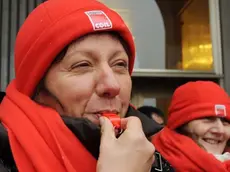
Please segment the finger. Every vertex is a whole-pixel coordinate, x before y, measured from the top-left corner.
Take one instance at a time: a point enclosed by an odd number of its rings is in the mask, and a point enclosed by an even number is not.
[[[151,157],[150,158],[147,162],[147,164],[150,164],[149,171],[150,172],[151,172],[153,164],[154,164],[156,159],[155,160],[155,155],[154,155]]]
[[[129,118],[125,118],[121,119],[121,124],[122,128],[125,128],[123,129],[129,130],[135,132],[143,132],[142,125],[142,124],[139,118],[135,117],[127,117]]]
[[[127,127],[127,125],[129,118],[121,118],[121,127],[124,131]]]
[[[152,163],[156,162],[155,161],[156,155],[155,151],[155,147],[151,142],[149,145],[148,143],[149,149],[149,154],[151,155],[149,161]],[[147,146],[146,145],[146,147],[147,147]]]
[[[151,172],[152,168],[154,168],[153,165],[155,162],[155,157],[153,157],[149,159],[147,163],[147,164],[151,164],[149,165],[149,169],[148,172]]]
[[[115,136],[114,128],[112,124],[108,118],[104,117],[100,117],[99,121],[100,121],[101,128],[101,132],[102,136],[101,135],[101,140],[106,139],[106,140],[111,139],[117,138]]]
[[[149,162],[150,161],[152,165],[155,161],[155,155],[154,155],[150,158]]]

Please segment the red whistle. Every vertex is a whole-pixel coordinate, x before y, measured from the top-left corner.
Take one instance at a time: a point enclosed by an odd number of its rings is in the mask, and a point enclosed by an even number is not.
[[[111,122],[113,124],[114,128],[120,130],[121,128],[121,119],[117,114],[111,113],[102,113],[101,115],[108,118]]]

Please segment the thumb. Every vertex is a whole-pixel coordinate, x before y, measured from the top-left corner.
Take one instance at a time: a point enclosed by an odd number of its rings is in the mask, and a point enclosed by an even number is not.
[[[116,138],[115,135],[114,127],[113,126],[109,119],[105,117],[100,117],[99,121],[100,119],[101,131],[101,136],[102,134],[101,139],[102,140],[107,139],[105,140],[114,139]]]

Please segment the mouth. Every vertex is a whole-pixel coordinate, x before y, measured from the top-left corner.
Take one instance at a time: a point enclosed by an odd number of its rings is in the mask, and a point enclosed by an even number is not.
[[[98,111],[91,113],[97,116],[97,117],[101,117],[102,115],[102,114],[106,113],[110,113],[118,115],[120,113],[116,110],[101,110],[99,111]]]
[[[112,113],[116,114],[120,113],[116,110],[99,110],[101,111],[92,112],[95,114],[99,114],[108,113]]]
[[[202,140],[212,145],[220,144],[222,141],[220,140],[207,138],[203,138]]]
[[[97,124],[99,123],[99,119],[102,115],[104,113],[110,113],[117,114],[118,116],[119,112],[116,110],[101,110],[97,111],[84,113],[86,114],[85,117],[89,119],[93,122]]]
[[[226,143],[223,137],[222,139],[219,138],[201,138],[200,142],[199,143],[199,144],[201,147],[202,148],[206,151],[213,154],[222,154],[226,146]]]

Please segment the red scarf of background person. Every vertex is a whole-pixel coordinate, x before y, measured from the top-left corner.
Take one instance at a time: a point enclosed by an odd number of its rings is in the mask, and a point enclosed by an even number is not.
[[[96,161],[93,157],[80,142],[65,125],[58,113],[49,108],[43,107],[35,103],[28,97],[22,94],[15,89],[15,82],[11,83],[6,92],[6,95],[0,107],[0,119],[8,132],[11,147],[18,170],[24,172],[92,172],[96,171]]]
[[[180,134],[172,130],[171,130],[167,127],[165,127],[165,128],[153,137],[153,143],[157,151],[159,151],[164,158],[170,163],[175,170],[177,172],[230,172],[230,161],[227,161],[223,163],[215,158],[213,155],[209,154],[198,146],[195,142],[188,137]]]

